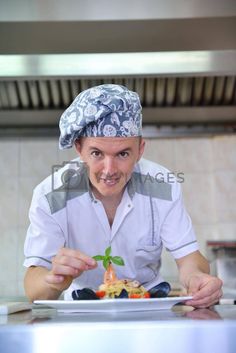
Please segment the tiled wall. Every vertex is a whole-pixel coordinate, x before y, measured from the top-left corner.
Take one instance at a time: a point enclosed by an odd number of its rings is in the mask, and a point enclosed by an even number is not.
[[[206,255],[206,240],[217,239],[225,239],[236,240],[236,135],[231,136],[221,136],[202,138],[188,138],[147,140],[145,157],[162,164],[175,173],[184,173],[184,181],[182,185],[185,203],[193,222],[202,252]],[[59,151],[57,140],[53,138],[49,139],[38,139],[20,138],[18,139],[0,141],[0,198],[0,228],[1,236],[0,259],[0,296],[13,295],[24,295],[23,284],[24,269],[22,265],[23,261],[23,245],[28,223],[28,211],[34,186],[51,173],[52,165],[75,158],[75,150]],[[174,280],[178,277],[175,263],[168,253],[164,252],[162,274],[166,279]]]

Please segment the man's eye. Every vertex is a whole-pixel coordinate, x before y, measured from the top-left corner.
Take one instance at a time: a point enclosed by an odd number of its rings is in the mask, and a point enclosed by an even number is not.
[[[101,156],[101,152],[99,151],[93,151],[92,150],[91,155],[95,157],[100,157]]]
[[[119,155],[123,158],[125,158],[129,156],[129,153],[125,151],[122,152],[121,151]]]

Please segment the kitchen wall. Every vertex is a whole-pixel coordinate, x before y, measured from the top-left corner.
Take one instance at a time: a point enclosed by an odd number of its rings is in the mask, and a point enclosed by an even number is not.
[[[184,173],[184,181],[182,185],[185,203],[193,222],[202,252],[207,256],[206,245],[207,240],[227,239],[236,240],[236,135],[231,136],[224,136],[189,138],[155,139],[147,140],[145,157],[160,163],[176,173]],[[23,247],[28,221],[28,209],[30,204],[33,188],[45,177],[51,173],[52,165],[61,163],[75,157],[75,151],[58,151],[57,138],[18,138],[0,140],[0,193],[1,197],[0,208],[0,228],[1,236],[0,259],[0,296],[11,295],[24,295],[23,284],[24,269],[22,265],[23,261]],[[175,263],[168,253],[164,252],[162,273],[165,279],[177,282],[177,273]]]

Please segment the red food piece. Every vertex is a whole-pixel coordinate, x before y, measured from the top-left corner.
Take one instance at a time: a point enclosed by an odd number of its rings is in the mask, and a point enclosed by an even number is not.
[[[99,298],[103,298],[106,294],[106,292],[104,291],[96,291],[96,296]]]

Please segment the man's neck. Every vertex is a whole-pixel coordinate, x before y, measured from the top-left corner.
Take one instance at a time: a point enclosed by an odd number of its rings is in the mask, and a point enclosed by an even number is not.
[[[115,217],[116,211],[121,201],[124,191],[124,190],[120,193],[118,195],[106,196],[101,195],[98,191],[92,188],[93,193],[96,198],[101,201],[105,210],[110,226],[112,227],[113,222]]]
[[[124,191],[123,189],[122,192],[118,194],[109,196],[104,196],[100,194],[97,190],[92,188],[92,191],[95,197],[99,200],[105,205],[109,206],[109,205],[114,207],[114,206],[118,207],[118,206],[121,201]]]

